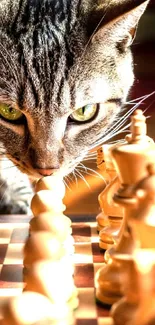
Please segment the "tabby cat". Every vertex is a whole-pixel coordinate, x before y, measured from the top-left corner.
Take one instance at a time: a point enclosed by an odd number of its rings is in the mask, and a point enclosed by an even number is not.
[[[75,167],[95,144],[102,141],[126,100],[130,88],[134,79],[132,58],[130,47],[134,38],[138,22],[149,1],[137,0],[5,0],[0,0],[0,141],[1,159],[0,184],[1,212],[8,213],[26,212],[27,202],[27,195],[31,194],[31,189],[27,175],[32,179],[39,178],[57,172],[64,176],[73,171]],[[19,168],[10,167],[12,163]]]

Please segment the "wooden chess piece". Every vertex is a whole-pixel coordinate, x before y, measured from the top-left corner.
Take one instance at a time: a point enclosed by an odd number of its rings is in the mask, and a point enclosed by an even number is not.
[[[16,297],[11,298],[4,303],[1,308],[2,310],[2,315],[3,319],[1,321],[0,325],[29,325],[36,324],[41,325],[45,324],[50,325],[55,324],[59,325],[63,323],[65,325],[74,325],[74,319],[72,311],[66,306],[59,304],[57,306],[51,303],[49,299],[42,295],[35,292],[24,292],[24,293]]]
[[[50,212],[47,212],[39,214],[39,218],[38,216],[31,219],[30,224],[30,231],[36,232],[41,231],[47,231],[58,237],[60,241],[63,241],[72,233],[71,222],[70,218],[69,218],[62,213],[60,212],[58,215],[53,213],[51,214]]]
[[[37,192],[32,199],[31,205],[34,217],[30,223],[31,235],[27,241],[24,249],[25,257],[24,261],[27,268],[27,272],[25,272],[25,276],[26,284],[23,292],[30,291],[39,293],[47,297],[53,304],[57,305],[59,302],[65,305],[67,304],[71,309],[77,308],[78,304],[77,290],[74,284],[73,274],[74,272],[73,264],[69,254],[73,254],[74,249],[72,249],[74,241],[72,236],[70,235],[71,231],[70,223],[67,217],[63,215],[63,212],[65,207],[62,202],[62,199],[64,195],[64,183],[59,178],[57,186],[57,181],[56,177],[52,182],[53,176],[50,177],[41,179],[36,185]],[[72,250],[68,249],[68,245]]]
[[[105,171],[106,179],[108,175],[108,183],[104,189],[101,193],[98,198],[101,210],[103,211],[98,215],[96,219],[98,224],[97,228],[100,230],[99,236],[100,238],[99,245],[101,249],[106,249],[111,247],[114,243],[117,238],[118,233],[120,229],[120,227],[122,220],[122,209],[114,203],[112,199],[113,195],[119,187],[120,183],[118,177],[116,176],[116,172],[114,166],[110,157],[110,150],[111,146],[105,145],[98,149],[97,164],[98,168]]]
[[[123,208],[115,204],[113,200],[113,196],[116,192],[120,186],[120,182],[118,177],[117,176],[109,183],[104,191],[104,195],[102,196],[103,191],[100,196],[100,200],[102,201],[102,207],[105,212],[108,213],[108,217],[109,225],[103,228],[99,233],[99,247],[102,249],[107,249],[112,247],[117,242],[121,225],[123,216]]]
[[[52,210],[55,215],[59,214],[64,211],[66,207],[65,206],[62,202],[62,200],[65,194],[65,186],[62,179],[58,176],[52,175],[53,176],[49,176],[41,178],[36,184],[36,193],[33,197],[31,201],[31,209],[33,213],[34,217],[40,214],[46,212],[50,212],[52,215]]]
[[[103,150],[103,146],[97,150],[97,168],[101,170],[105,178],[105,179],[104,190],[110,181],[108,173],[106,173],[106,168],[104,154]],[[102,208],[100,204],[100,196],[99,194],[98,199],[101,211],[97,216],[96,218],[97,224],[97,229],[98,231],[102,230],[105,226],[109,225],[108,217],[106,216],[102,210]]]
[[[142,324],[148,325],[150,320],[155,323],[155,312],[153,312],[154,308],[152,310],[152,301],[155,306],[155,282],[154,278],[155,272],[155,164],[149,164],[147,167],[148,175],[145,177],[132,188],[132,192],[135,197],[136,213],[132,214],[129,220],[129,225],[135,241],[139,249],[136,249],[133,255],[138,270],[137,280],[136,282],[141,282],[135,291],[135,301],[133,305],[131,303],[130,305],[133,310],[128,313],[129,308],[128,308],[127,304],[123,306],[123,302],[121,300],[112,307],[112,316],[114,319],[116,324],[119,324],[116,319],[117,318],[122,319],[122,315],[129,315],[128,320],[130,320],[130,324],[133,324],[135,317],[135,322],[137,325]],[[130,290],[131,292],[131,279],[129,282]],[[133,271],[132,279],[135,277]],[[143,317],[141,316],[143,309]],[[121,318],[120,315],[120,309],[121,311]],[[136,283],[135,284],[134,288],[136,287]],[[129,304],[129,298],[128,301]]]
[[[65,254],[65,249],[62,244],[57,238],[56,236],[51,236],[51,233],[46,231],[41,231],[33,233],[32,233],[30,237],[27,240],[24,247],[24,265],[27,267],[39,260],[58,260],[62,258]]]
[[[136,201],[136,214],[133,214],[129,220],[129,225],[131,229],[133,237],[134,237],[138,247],[143,248],[155,249],[155,163],[151,164],[148,164],[146,169],[148,174],[137,184],[133,187],[132,191]]]
[[[73,269],[71,264],[66,262],[66,260],[60,259],[62,260],[52,261],[46,260],[37,262],[32,265],[27,275],[26,280],[26,285],[24,291],[30,291],[37,292],[45,296],[54,304],[67,304],[71,309],[75,309],[78,305],[77,290],[74,284],[73,273]]]
[[[155,212],[155,164],[149,164],[147,167],[148,175],[132,187],[131,191],[133,196],[133,202],[126,200],[126,206],[133,206],[134,210],[129,219],[128,218],[128,223],[135,242],[137,247],[143,249],[144,247],[146,253],[146,249],[154,249],[154,259],[155,257],[155,218],[154,220]],[[135,268],[134,259],[133,261],[134,251],[130,258],[130,264],[128,260],[126,271],[126,274],[128,274],[128,279],[123,284],[125,297],[112,306],[111,314],[113,318],[116,325],[121,325],[122,323],[126,325],[129,321],[132,322],[136,313],[141,295],[140,286],[138,286],[138,281],[139,275]],[[145,263],[147,262],[147,253],[145,255]],[[132,273],[129,268],[132,264]],[[150,254],[148,250],[148,258]],[[148,266],[145,264],[145,268]],[[135,290],[133,292],[133,286]],[[134,250],[137,251],[137,249]]]
[[[118,243],[116,244],[115,249],[107,265],[105,265],[97,271],[95,280],[96,292],[96,297],[102,304],[114,304],[122,294],[121,288],[122,262],[120,256],[123,254],[132,254],[136,245],[132,237],[128,222],[133,212],[132,204],[126,207],[126,202],[132,202],[133,198],[130,189],[132,184],[133,185],[146,176],[146,165],[154,161],[155,159],[155,146],[153,140],[146,136],[146,127],[145,118],[140,110],[134,112],[132,117],[131,130],[131,134],[126,137],[126,143],[120,144],[114,148],[113,148],[111,152],[113,159],[121,184],[120,190],[114,196],[114,201],[124,207],[124,214],[123,229],[121,237]],[[114,287],[117,288],[114,293]]]
[[[137,249],[135,252],[134,257],[135,265],[137,272],[138,276],[138,280],[137,280],[139,288],[139,302],[138,307],[135,314],[133,318],[128,324],[129,325],[154,325],[155,323],[155,246],[154,249]]]

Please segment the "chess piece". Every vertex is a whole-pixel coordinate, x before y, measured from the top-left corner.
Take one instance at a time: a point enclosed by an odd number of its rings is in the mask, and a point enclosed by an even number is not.
[[[97,227],[100,232],[99,236],[100,238],[99,245],[101,249],[106,249],[111,247],[114,243],[117,238],[121,223],[122,219],[122,209],[114,203],[112,199],[113,195],[119,187],[120,185],[119,179],[116,176],[116,172],[110,156],[110,151],[111,145],[105,145],[98,149],[97,164],[98,168],[105,171],[106,179],[108,176],[107,185],[101,193],[98,198],[101,210],[103,211],[96,218],[98,225]]]
[[[139,294],[139,302],[138,307],[133,319],[127,324],[130,325],[154,325],[155,323],[155,268],[155,246],[154,249],[138,249],[135,251],[134,258],[135,263],[138,276]]]
[[[52,214],[53,211],[54,215],[59,214],[61,210],[63,212],[65,209],[66,208],[62,201],[61,197],[59,197],[58,193],[56,193],[50,190],[41,190],[34,195],[31,202],[31,209],[33,213],[34,216],[36,216],[40,214],[45,212],[49,212]]]
[[[71,309],[76,309],[78,305],[77,290],[74,284],[73,275],[73,269],[70,263],[66,263],[66,260],[61,259],[61,260],[53,262],[47,260],[34,263],[31,267],[28,273],[26,278],[26,282],[25,291],[30,291],[37,292],[45,296],[54,304],[68,304]]]
[[[71,224],[71,220],[63,214],[54,215],[53,213],[51,214],[50,212],[46,212],[46,213],[39,214],[39,218],[38,216],[31,219],[30,224],[30,231],[36,232],[39,231],[48,231],[53,235],[58,237],[60,241],[64,241],[72,232]]]
[[[62,244],[57,238],[58,237],[53,237],[50,232],[38,231],[40,232],[32,233],[31,235],[27,240],[24,247],[24,257],[25,255],[24,261],[24,265],[27,267],[37,261],[46,259],[47,260],[58,260],[64,256],[66,252],[65,253],[65,249]]]
[[[109,225],[103,228],[99,233],[99,247],[102,249],[106,249],[110,248],[115,244],[116,244],[118,238],[121,225],[123,216],[123,211],[122,207],[116,205],[113,201],[113,196],[116,192],[120,186],[120,182],[118,178],[119,177],[115,177],[107,186],[105,190],[100,194],[100,198],[102,201],[102,205],[103,209],[107,214],[108,212],[108,217]],[[103,192],[104,192],[103,198],[102,195]]]
[[[53,175],[51,176],[42,178],[37,182],[36,187],[37,192],[32,199],[31,203],[31,207],[34,217],[30,222],[30,231],[47,231],[51,233],[51,236],[55,236],[62,242],[63,240],[63,245],[70,255],[74,253],[74,238],[70,235],[72,231],[71,228],[71,223],[70,219],[63,214],[66,207],[62,204],[62,199],[65,193],[65,187],[63,182],[61,178],[57,176]]]
[[[135,268],[134,259],[133,261],[133,256],[125,254],[122,254],[122,256],[117,255],[117,260],[118,262],[120,257],[121,271],[121,281],[122,285],[121,286],[121,290],[123,297],[119,300],[113,304],[110,312],[110,316],[113,318],[114,322],[115,325],[127,325],[129,321],[133,320],[134,317],[138,307],[139,300],[138,273]]]
[[[103,146],[97,150],[97,168],[101,170],[105,178],[105,180],[104,189],[105,189],[110,180],[108,173],[106,173],[106,167],[104,155],[103,148]],[[100,194],[98,198],[98,199],[101,211],[97,216],[96,218],[97,224],[97,229],[98,231],[102,230],[105,226],[109,225],[108,216],[106,216],[102,210],[102,208],[100,204]]]
[[[74,252],[74,240],[72,236],[71,235],[72,230],[71,225],[71,221],[69,218],[62,214],[58,215],[50,214],[50,212],[46,212],[46,213],[39,214],[38,216],[31,219],[30,224],[30,230],[32,234],[32,237],[34,232],[37,233],[43,231],[43,232],[47,232],[49,233],[51,237],[55,237],[61,244],[65,250],[64,254],[66,255],[67,254],[72,255]]]
[[[155,163],[151,164],[148,164],[146,169],[148,174],[137,184],[136,184],[132,190],[134,196],[136,201],[136,214],[133,214],[129,220],[129,225],[138,247],[143,248],[155,249]]]
[[[137,247],[144,248],[146,253],[146,249],[154,249],[154,257],[155,255],[155,218],[154,220],[155,212],[155,164],[149,164],[147,167],[148,175],[139,182],[133,186],[131,190],[133,197],[132,202],[125,201],[127,206],[132,204],[136,213],[132,213],[128,221],[133,237]],[[132,272],[130,272],[129,263],[126,272],[129,276],[128,280],[125,281],[124,286],[124,291],[125,297],[112,306],[111,314],[114,319],[116,325],[123,324],[127,324],[128,320],[132,321],[137,310],[138,305],[141,293],[139,288],[137,285],[138,280],[138,276],[133,261],[133,256],[131,256],[130,266],[132,262]],[[145,258],[147,262],[147,256],[145,253]],[[134,293],[132,288],[135,288]],[[148,250],[148,256],[150,254]]]
[[[135,241],[133,240],[129,226],[129,220],[134,212],[132,206],[133,196],[131,192],[131,185],[133,185],[146,176],[146,165],[154,161],[155,159],[155,146],[153,140],[146,136],[146,127],[145,118],[140,110],[134,112],[132,117],[131,130],[131,134],[126,137],[126,143],[121,144],[112,149],[111,153],[121,184],[120,190],[114,196],[114,201],[124,207],[124,214],[123,229],[121,237],[119,241],[116,245],[110,260],[107,265],[98,270],[95,281],[97,299],[102,303],[114,304],[122,294],[121,287],[122,264],[121,255],[125,254],[132,255],[136,245]],[[114,294],[114,285],[117,289]]]
[[[38,324],[42,325],[45,324],[50,325],[55,324],[59,325],[63,323],[65,325],[73,325],[74,321],[73,315],[71,311],[68,307],[60,304],[56,305],[53,304],[44,296],[35,292],[24,292],[24,293],[16,297],[11,298],[2,305],[2,314],[3,318],[1,324],[2,325],[27,325]]]
[[[35,192],[38,192],[42,190],[50,190],[56,193],[59,193],[59,196],[62,200],[65,195],[65,186],[63,182],[62,178],[57,175],[52,174],[54,175],[50,176],[43,177],[40,179],[38,181],[35,186]]]
[[[78,305],[77,290],[74,284],[73,276],[74,270],[72,261],[69,257],[69,254],[73,254],[74,250],[73,247],[74,241],[72,236],[70,235],[71,231],[70,223],[67,217],[63,215],[63,212],[65,207],[62,202],[62,199],[64,195],[64,183],[59,179],[57,185],[57,178],[50,177],[41,179],[36,185],[36,190],[37,192],[32,199],[31,206],[34,216],[30,223],[31,235],[27,241],[24,249],[25,257],[24,262],[27,268],[27,272],[25,272],[25,276],[26,284],[23,292],[30,291],[39,293],[49,298],[52,303],[57,305],[58,303],[66,305],[66,304],[72,309],[77,308]]]
[[[62,179],[55,175],[50,176],[44,177],[37,182],[36,185],[35,190],[36,188],[36,193],[32,199],[31,204],[31,209],[33,213],[34,216],[38,216],[36,215],[46,212],[50,212],[52,215],[52,211],[55,215],[58,214],[64,211],[66,207],[65,206],[62,202],[62,200],[65,194],[65,186]]]

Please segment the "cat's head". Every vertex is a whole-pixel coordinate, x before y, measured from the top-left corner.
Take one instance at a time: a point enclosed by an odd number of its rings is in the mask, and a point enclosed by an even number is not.
[[[64,1],[54,0],[0,0],[0,134],[1,150],[25,172],[34,177],[51,173],[55,170],[60,170],[63,175],[67,174],[98,141],[103,138],[125,101],[129,90],[133,82],[132,59],[130,48],[139,19],[149,1],[135,0],[68,0]]]

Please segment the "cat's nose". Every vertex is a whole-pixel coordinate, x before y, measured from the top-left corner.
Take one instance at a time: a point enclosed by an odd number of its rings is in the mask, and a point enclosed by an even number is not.
[[[54,172],[58,170],[58,169],[51,168],[51,169],[38,168],[36,169],[39,174],[43,176],[49,176],[53,174]]]

